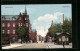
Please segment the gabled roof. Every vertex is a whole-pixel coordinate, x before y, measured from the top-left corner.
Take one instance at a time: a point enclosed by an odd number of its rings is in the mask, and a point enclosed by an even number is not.
[[[1,15],[1,21],[3,16],[4,17],[6,18],[3,20],[12,20],[13,16],[14,17],[16,21],[17,19],[19,16],[20,15]]]
[[[56,35],[59,35],[63,33],[57,32]],[[67,31],[66,34],[70,35]]]

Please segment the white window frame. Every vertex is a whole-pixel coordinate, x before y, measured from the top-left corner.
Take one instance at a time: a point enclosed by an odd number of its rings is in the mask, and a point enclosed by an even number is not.
[[[61,41],[61,38],[59,38],[59,41]]]
[[[10,27],[10,23],[7,23],[7,26]]]
[[[21,25],[22,27],[22,22]]]
[[[12,40],[15,40],[15,37],[12,37]]]
[[[66,41],[69,41],[69,38],[66,38]]]
[[[13,23],[13,27],[15,27],[15,23]]]
[[[65,36],[62,36],[62,41],[65,41]]]
[[[11,33],[10,32],[10,30],[7,30],[7,34]]]
[[[15,18],[12,19],[15,20]]]
[[[3,35],[5,32],[5,30],[2,30]]]
[[[5,27],[5,23],[2,23],[2,27]]]
[[[28,27],[28,23],[26,23],[26,27]]]
[[[19,25],[20,27],[20,22]]]
[[[26,21],[26,16],[25,19]]]
[[[15,34],[15,30],[13,30],[13,34]]]

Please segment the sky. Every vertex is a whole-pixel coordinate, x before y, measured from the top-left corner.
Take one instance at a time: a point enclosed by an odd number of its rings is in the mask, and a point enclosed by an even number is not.
[[[27,13],[29,16],[30,22],[32,26],[32,29],[36,29],[37,30],[37,34],[43,36],[43,37],[46,36],[47,33],[50,26],[51,26],[52,21],[53,19],[53,24],[57,23],[61,23],[59,22],[63,23],[63,18],[62,20],[63,16],[62,16],[64,13],[64,18],[68,17],[67,18],[69,19],[70,17],[72,20],[72,5],[70,4],[29,4],[25,5],[1,5],[1,15],[19,15],[20,11],[22,13],[24,13],[25,7],[26,5]]]

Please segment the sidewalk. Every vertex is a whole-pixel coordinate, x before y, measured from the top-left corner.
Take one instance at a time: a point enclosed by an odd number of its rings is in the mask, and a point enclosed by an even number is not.
[[[25,44],[16,43],[18,44],[10,44],[10,46],[7,46],[1,48],[3,49],[8,49],[16,47],[23,46]]]

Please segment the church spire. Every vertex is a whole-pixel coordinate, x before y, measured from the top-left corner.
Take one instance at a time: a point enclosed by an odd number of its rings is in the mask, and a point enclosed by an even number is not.
[[[25,6],[25,15],[27,15],[26,4]]]

